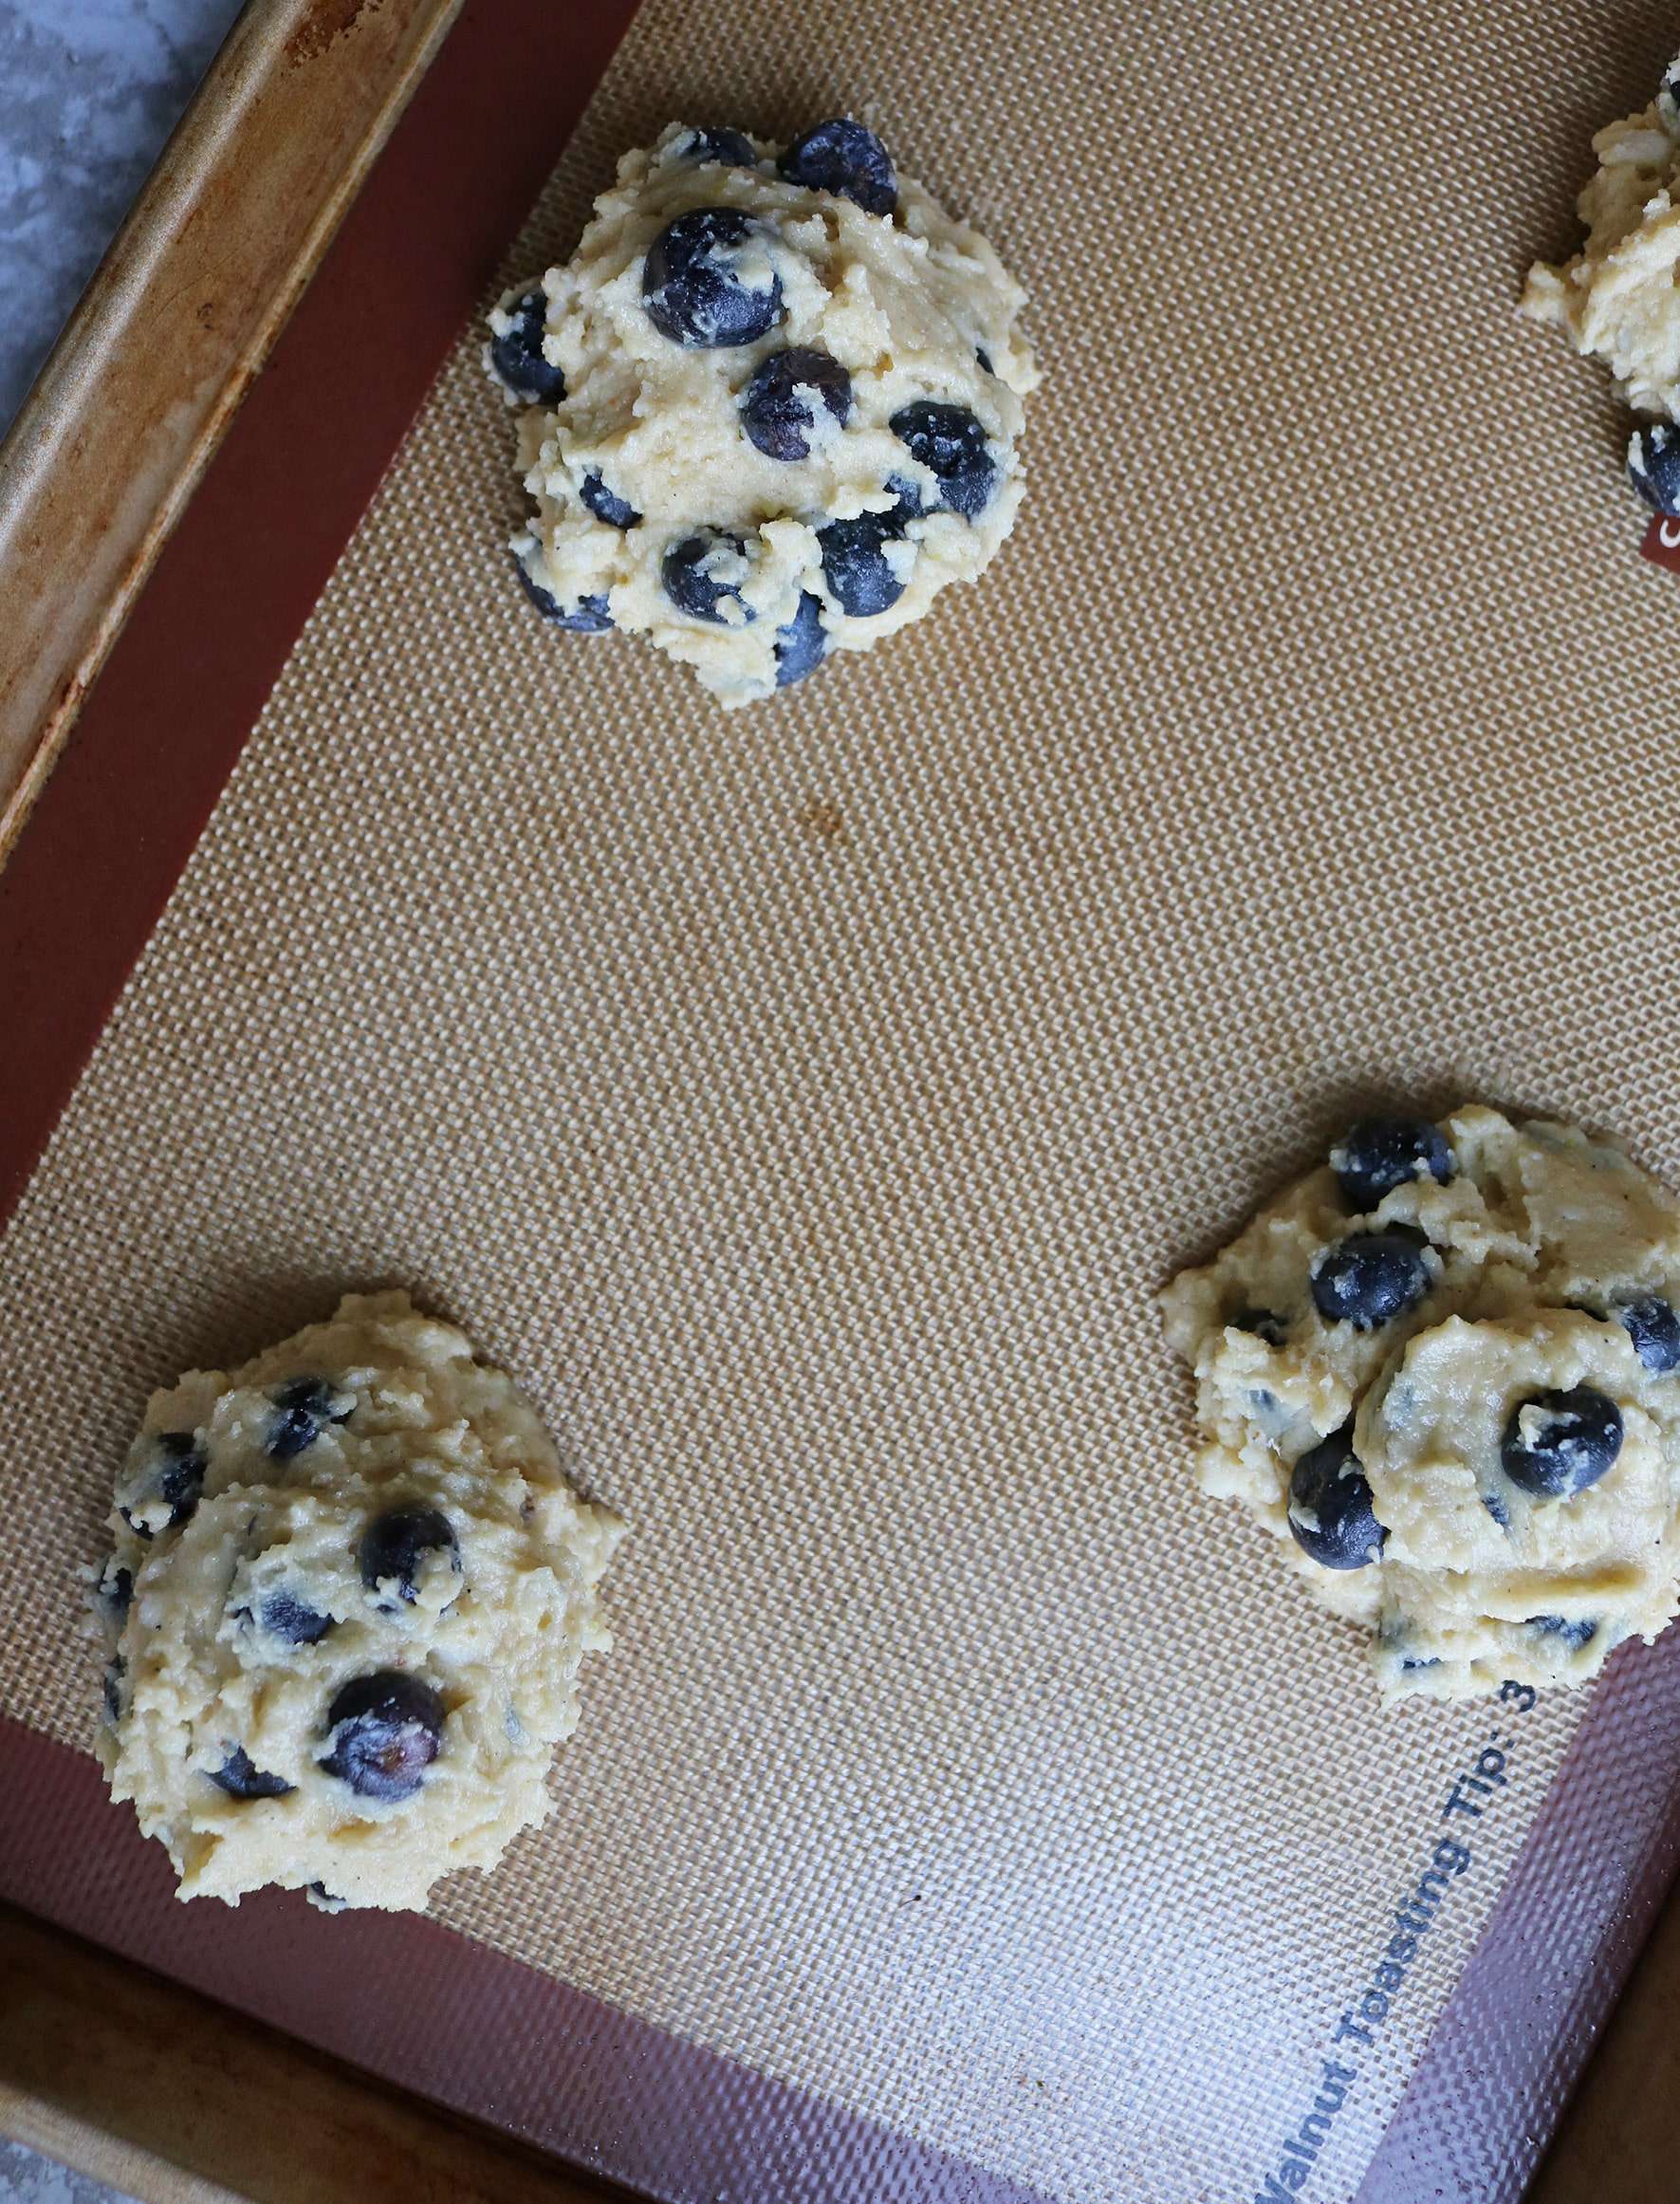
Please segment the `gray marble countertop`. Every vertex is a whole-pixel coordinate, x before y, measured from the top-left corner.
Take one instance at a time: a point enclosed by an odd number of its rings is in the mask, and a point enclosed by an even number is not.
[[[0,432],[9,424],[239,9],[237,0],[0,0]],[[0,2140],[0,2204],[127,2204],[118,2194],[13,2142]]]
[[[0,431],[8,425],[231,24],[239,0],[0,0]]]

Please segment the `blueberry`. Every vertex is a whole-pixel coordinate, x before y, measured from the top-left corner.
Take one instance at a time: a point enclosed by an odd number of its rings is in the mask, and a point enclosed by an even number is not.
[[[1680,515],[1680,432],[1666,422],[1638,424],[1631,435],[1627,455],[1627,473],[1634,489],[1655,511],[1667,515]]]
[[[1521,1399],[1507,1420],[1501,1441],[1501,1459],[1507,1478],[1523,1491],[1542,1498],[1568,1498],[1595,1483],[1612,1468],[1620,1451],[1623,1435],[1622,1415],[1614,1401],[1594,1387],[1579,1384],[1565,1391],[1546,1390]]]
[[[383,1612],[396,1613],[397,1602],[415,1602],[422,1561],[428,1553],[443,1553],[457,1575],[462,1568],[456,1538],[448,1518],[438,1509],[402,1503],[371,1520],[362,1534],[357,1558],[361,1581]],[[395,1586],[396,1599],[378,1597],[382,1586]]]
[[[132,1603],[133,1590],[133,1574],[127,1567],[117,1565],[114,1556],[105,1565],[99,1584],[98,1592],[111,1618],[120,1629],[125,1621]]]
[[[1543,1635],[1559,1639],[1572,1651],[1580,1651],[1596,1638],[1598,1625],[1594,1621],[1575,1620],[1557,1615],[1543,1614],[1528,1618],[1526,1626]]]
[[[759,157],[753,145],[744,133],[731,128],[702,128],[696,127],[670,149],[672,157],[696,164],[713,163],[727,166],[750,169],[758,166]]]
[[[1407,1657],[1402,1658],[1399,1664],[1401,1673],[1417,1673],[1436,1669],[1443,1665],[1440,1657]]]
[[[1246,1306],[1228,1320],[1229,1326],[1258,1337],[1273,1348],[1283,1348],[1287,1339],[1287,1321],[1281,1315],[1265,1308]]]
[[[210,1773],[210,1780],[231,1797],[239,1800],[266,1799],[289,1794],[295,1787],[283,1778],[256,1768],[242,1747],[234,1746],[228,1749],[222,1767]]]
[[[582,504],[596,518],[620,530],[627,530],[639,524],[642,515],[627,502],[607,488],[599,471],[590,471],[584,475],[580,493]]]
[[[176,1528],[190,1518],[197,1507],[208,1468],[208,1458],[192,1431],[174,1431],[156,1434],[146,1445],[139,1468],[128,1472],[120,1490],[119,1512],[139,1538],[150,1540],[158,1529]],[[151,1520],[160,1509],[165,1511],[162,1523]]]
[[[491,364],[498,379],[514,397],[526,403],[556,404],[566,396],[563,373],[546,360],[542,349],[547,311],[546,294],[539,286],[510,304],[506,310],[511,321],[508,331],[492,338],[490,349]]]
[[[1294,1538],[1311,1559],[1338,1572],[1364,1567],[1377,1557],[1388,1534],[1375,1516],[1371,1487],[1352,1449],[1351,1422],[1309,1449],[1298,1459],[1291,1476],[1287,1522]],[[1302,1520],[1298,1511],[1312,1518],[1311,1526]]]
[[[895,502],[888,516],[894,525],[893,532],[901,533],[908,523],[924,515],[928,509],[919,490],[907,476],[893,474],[888,477],[886,488],[895,497]]]
[[[809,435],[816,418],[815,405],[819,399],[837,422],[844,425],[852,410],[851,378],[844,367],[827,352],[813,347],[793,347],[767,356],[755,371],[741,397],[740,411],[747,436],[759,451],[778,461],[798,462],[809,456]]]
[[[323,1881],[315,1880],[305,1886],[305,1895],[309,1902],[317,1909],[331,1914],[342,1912],[347,1906],[346,1899],[330,1892]]]
[[[402,1672],[386,1670],[354,1678],[340,1690],[326,1712],[329,1750],[319,1765],[364,1797],[390,1802],[405,1799],[419,1787],[426,1769],[441,1750],[446,1710],[440,1695],[426,1683]]]
[[[1412,1235],[1396,1230],[1352,1233],[1325,1250],[1315,1262],[1311,1275],[1312,1298],[1320,1314],[1326,1324],[1347,1321],[1359,1331],[1372,1330],[1400,1315],[1419,1302],[1429,1288],[1430,1277],[1422,1250]]]
[[[692,617],[714,624],[744,625],[757,617],[753,610],[744,602],[741,591],[746,570],[730,576],[729,569],[738,561],[745,561],[745,545],[739,537],[709,529],[683,539],[666,550],[660,573],[666,594],[678,608]],[[739,617],[731,622],[722,608],[727,601],[737,606]]]
[[[1667,1298],[1654,1294],[1635,1294],[1615,1300],[1610,1313],[1625,1328],[1643,1366],[1652,1374],[1669,1374],[1680,1366],[1680,1317]]]
[[[257,1618],[263,1630],[270,1636],[293,1645],[316,1644],[335,1627],[334,1619],[316,1610],[291,1593],[279,1590],[263,1601]]]
[[[104,1671],[102,1686],[104,1705],[107,1720],[114,1726],[121,1720],[121,1684],[126,1672],[126,1661],[120,1654],[109,1660]]]
[[[1396,1116],[1372,1116],[1357,1121],[1329,1157],[1343,1200],[1353,1214],[1367,1214],[1394,1188],[1428,1175],[1443,1185],[1450,1181],[1456,1170],[1452,1152],[1437,1126],[1426,1119]]]
[[[1510,1525],[1510,1514],[1507,1505],[1496,1493],[1484,1493],[1482,1497],[1482,1504],[1497,1526],[1503,1529],[1508,1529]]]
[[[605,595],[587,595],[568,609],[532,575],[525,558],[516,551],[513,555],[516,571],[527,597],[546,620],[569,632],[590,634],[605,632],[614,627]]]
[[[822,602],[813,592],[803,592],[794,618],[775,632],[776,685],[782,689],[803,680],[822,662],[827,651],[827,636],[823,625]]]
[[[861,124],[839,118],[821,122],[788,146],[780,162],[781,173],[786,179],[810,189],[846,196],[871,214],[891,215],[896,206],[896,182],[893,164],[881,140]]]
[[[984,372],[989,376],[995,376],[996,372],[991,357],[985,347],[976,345],[975,358]]]
[[[757,226],[735,208],[696,209],[676,218],[656,238],[646,255],[641,286],[644,306],[655,327],[671,341],[689,347],[738,346],[757,342],[784,316],[782,285],[766,256]]]
[[[983,509],[991,493],[998,469],[988,449],[985,426],[967,407],[924,400],[904,407],[890,419],[890,428],[919,463],[931,470],[937,479],[939,503],[948,509],[972,518]]]
[[[900,535],[902,524],[894,513],[865,512],[851,518],[830,521],[818,530],[825,581],[844,612],[855,617],[874,617],[887,610],[901,596],[905,584],[885,555],[883,546]]]
[[[290,1461],[315,1444],[329,1423],[343,1423],[351,1412],[334,1410],[332,1389],[323,1378],[305,1375],[275,1387],[269,1396],[274,1410],[264,1440],[265,1450],[273,1460]]]

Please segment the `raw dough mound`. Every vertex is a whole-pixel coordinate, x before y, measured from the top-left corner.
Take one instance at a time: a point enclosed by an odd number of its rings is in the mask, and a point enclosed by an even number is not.
[[[166,1843],[186,1897],[237,1898],[267,1883],[304,1888],[323,1906],[423,1907],[433,1881],[462,1866],[491,1866],[517,1832],[545,1819],[551,1748],[576,1726],[582,1656],[611,1647],[596,1591],[621,1531],[616,1517],[578,1499],[563,1480],[552,1439],[507,1375],[477,1362],[467,1338],[394,1293],[345,1299],[330,1322],[309,1327],[234,1372],[194,1372],[153,1398],[116,1490],[113,1553],[101,1577],[97,1602],[107,1641],[105,1713],[98,1741],[115,1798],[134,1800],[142,1830]]]
[[[1578,352],[1602,358],[1614,377],[1617,394],[1640,415],[1680,419],[1680,289],[1675,287],[1680,256],[1680,211],[1674,200],[1680,178],[1680,116],[1673,98],[1680,62],[1670,69],[1656,100],[1637,115],[1610,124],[1593,139],[1599,166],[1577,201],[1589,233],[1583,248],[1560,267],[1538,262],[1527,276],[1522,306],[1526,315],[1565,329]]]
[[[987,242],[894,169],[880,141],[856,123],[829,122],[785,150],[736,133],[672,124],[652,150],[625,154],[570,264],[509,293],[492,316],[488,363],[520,414],[517,461],[537,510],[512,546],[520,580],[541,613],[575,633],[630,629],[685,663],[728,705],[740,705],[804,676],[831,651],[865,649],[926,613],[944,585],[978,577],[1010,531],[1021,494],[1022,398],[1039,376],[1015,323],[1025,298]]]
[[[1472,1696],[1511,1678],[1538,1686],[1584,1681],[1627,1637],[1654,1637],[1675,1612],[1680,1558],[1680,1202],[1613,1146],[1548,1121],[1517,1124],[1489,1109],[1468,1105],[1444,1121],[1362,1120],[1320,1168],[1271,1203],[1211,1265],[1184,1271],[1161,1296],[1170,1341],[1196,1370],[1203,1489],[1245,1503],[1324,1607],[1373,1631],[1371,1653],[1385,1695]]]

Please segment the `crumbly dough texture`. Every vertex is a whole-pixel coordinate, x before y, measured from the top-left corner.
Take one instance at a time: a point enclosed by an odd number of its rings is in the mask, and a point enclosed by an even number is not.
[[[1246,1505],[1324,1608],[1371,1631],[1370,1654],[1385,1696],[1472,1697],[1510,1678],[1542,1687],[1585,1680],[1626,1638],[1653,1638],[1675,1613],[1680,1493],[1680,1374],[1648,1371],[1622,1324],[1590,1313],[1636,1293],[1680,1299],[1680,1202],[1613,1145],[1551,1121],[1516,1123],[1487,1107],[1466,1106],[1442,1121],[1457,1168],[1446,1185],[1427,1176],[1393,1189],[1366,1219],[1352,1219],[1327,1165],[1272,1202],[1211,1265],[1183,1271],[1161,1296],[1170,1342],[1195,1369],[1202,1488]],[[1501,1433],[1524,1396],[1583,1384],[1598,1389],[1620,1408],[1625,1436],[1614,1467],[1597,1483],[1566,1499],[1531,1499],[1501,1472]],[[1309,1291],[1309,1269],[1321,1250],[1374,1220],[1427,1232],[1431,1286],[1418,1306],[1370,1332],[1321,1320]],[[1302,1454],[1353,1418],[1353,1446],[1388,1540],[1369,1566],[1334,1570],[1310,1558],[1288,1530],[1291,1471]],[[1281,1346],[1229,1321],[1256,1306],[1282,1312],[1288,1327]]]
[[[518,465],[536,512],[512,547],[525,571],[563,607],[605,597],[613,622],[689,665],[727,706],[745,704],[776,689],[776,633],[794,620],[805,592],[820,599],[828,652],[865,650],[925,615],[943,587],[979,577],[1011,530],[1022,491],[1022,400],[1040,378],[1016,323],[1025,296],[983,236],[951,217],[915,181],[899,176],[895,214],[872,214],[846,197],[783,180],[774,165],[780,147],[753,139],[761,163],[750,170],[683,157],[694,131],[673,123],[651,149],[626,153],[568,265],[546,271],[545,358],[565,376],[561,402],[525,406],[518,420]],[[645,307],[641,276],[649,247],[676,216],[711,206],[736,209],[754,219],[756,245],[781,281],[785,315],[764,338],[744,346],[688,347],[659,333]],[[788,347],[818,347],[850,372],[854,410],[843,427],[818,407],[807,458],[791,462],[764,455],[743,432],[738,399],[765,358]],[[848,615],[825,583],[817,528],[826,521],[893,509],[892,477],[914,484],[929,507],[884,551],[904,587],[896,602],[874,616]],[[933,478],[887,426],[894,414],[919,399],[966,407],[983,423],[998,479],[983,509],[972,516],[938,509]],[[754,618],[726,602],[723,625],[680,612],[661,583],[664,553],[701,529],[742,537],[746,562],[718,571]],[[580,494],[592,473],[641,518],[627,530],[596,517]],[[505,334],[526,284],[512,289],[491,319],[492,334]]]
[[[115,1799],[134,1801],[142,1831],[164,1842],[179,1877],[179,1896],[237,1898],[266,1884],[308,1888],[317,1904],[421,1908],[434,1880],[463,1866],[490,1867],[518,1831],[544,1820],[552,1748],[576,1727],[582,1657],[611,1647],[596,1590],[622,1528],[614,1515],[579,1500],[563,1479],[552,1439],[508,1375],[478,1362],[464,1334],[393,1293],[345,1299],[329,1322],[310,1326],[234,1372],[194,1371],[152,1399],[117,1492],[139,1528],[112,1509],[113,1551],[95,1598],[107,1647],[106,1709],[97,1738]],[[439,1749],[413,1795],[391,1802],[362,1797],[325,1767],[325,1711],[350,1678],[392,1670],[420,1678],[448,1708]],[[356,1559],[367,1524],[403,1502],[441,1511],[454,1535],[460,1565],[441,1552],[421,1556],[409,1601],[368,1589]],[[159,1434],[193,1434],[205,1465],[201,1500],[173,1528],[168,1505],[145,1498]],[[312,1442],[285,1461],[268,1452],[277,1392],[296,1379],[324,1379],[328,1415]],[[290,1790],[276,1796],[231,1797],[211,1777],[233,1750]],[[292,1643],[259,1619],[302,1610],[320,1620],[317,1642]],[[120,1570],[133,1581],[125,1614],[116,1589]]]
[[[1528,273],[1522,303],[1524,314],[1564,330],[1578,352],[1600,358],[1611,371],[1618,396],[1644,417],[1680,420],[1680,115],[1671,87],[1680,71],[1676,62],[1652,105],[1597,132],[1593,142],[1599,166],[1578,198],[1578,213],[1589,233],[1582,249],[1561,265],[1538,262]]]

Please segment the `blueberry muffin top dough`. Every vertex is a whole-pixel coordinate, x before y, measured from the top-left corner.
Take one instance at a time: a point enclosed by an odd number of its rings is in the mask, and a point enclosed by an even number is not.
[[[390,1293],[345,1299],[330,1322],[309,1327],[234,1372],[193,1372],[154,1398],[115,1489],[111,1551],[95,1591],[106,1655],[99,1747],[116,1799],[134,1801],[143,1831],[166,1843],[185,1896],[238,1897],[266,1883],[305,1888],[318,1906],[421,1907],[435,1879],[461,1866],[490,1866],[520,1829],[544,1819],[552,1747],[576,1726],[582,1656],[610,1647],[596,1591],[621,1530],[616,1517],[577,1498],[563,1477],[552,1439],[508,1377],[477,1361],[465,1336]]]
[[[1598,166],[1576,202],[1588,236],[1578,250],[1562,264],[1538,263],[1528,272],[1522,302],[1526,316],[1562,330],[1578,352],[1605,361],[1617,394],[1637,417],[1628,447],[1628,479],[1649,505],[1664,514],[1680,514],[1680,64],[1679,59],[1667,69],[1652,103],[1632,117],[1609,123],[1592,140]]]
[[[570,263],[511,290],[492,315],[487,364],[519,412],[517,462],[535,512],[512,545],[517,579],[539,614],[572,634],[635,630],[694,671],[726,704],[739,705],[802,680],[837,650],[864,649],[922,615],[948,583],[978,577],[1011,529],[1021,492],[1022,398],[1040,379],[1016,322],[1025,298],[987,242],[896,171],[882,141],[857,123],[836,119],[783,148],[735,131],[671,124],[652,150],[626,153]]]
[[[1519,1122],[1472,1105],[1442,1121],[1374,1118],[1353,1126],[1323,1166],[1271,1203],[1212,1264],[1182,1272],[1161,1297],[1170,1341],[1195,1369],[1203,1488],[1241,1501],[1276,1535],[1280,1550],[1326,1608],[1366,1628],[1384,1695],[1473,1696],[1512,1678],[1539,1687],[1585,1680],[1627,1637],[1653,1637],[1674,1614],[1680,1560],[1680,1202],[1614,1146],[1550,1121]]]

